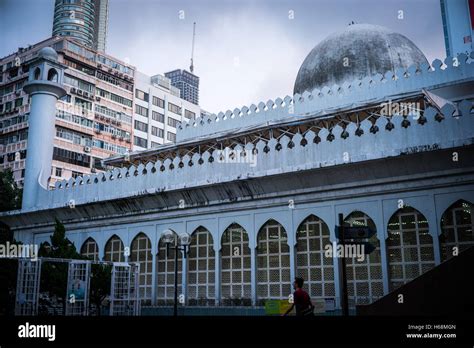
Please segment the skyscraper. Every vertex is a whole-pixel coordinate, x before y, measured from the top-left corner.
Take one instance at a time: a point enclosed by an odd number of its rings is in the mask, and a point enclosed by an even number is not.
[[[185,70],[177,69],[172,71],[165,73],[165,76],[171,80],[171,84],[175,87],[179,89],[181,93],[181,98],[190,102],[194,104],[198,105],[199,101],[199,77],[190,72]]]
[[[460,53],[469,53],[474,49],[473,42],[474,20],[474,0],[458,0],[454,1],[440,0],[446,51],[446,55],[453,57]]]
[[[82,44],[90,48],[100,51],[105,51],[108,19],[108,0],[56,0],[54,13],[53,28],[52,32],[53,36],[65,36],[70,37]]]
[[[93,48],[98,51],[104,52],[106,47],[106,43],[108,26],[108,19],[109,5],[108,0],[94,0],[95,5],[94,24],[94,44]]]

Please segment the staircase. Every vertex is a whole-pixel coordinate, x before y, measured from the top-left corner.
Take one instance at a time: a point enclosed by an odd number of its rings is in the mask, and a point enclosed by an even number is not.
[[[435,316],[446,316],[450,315],[463,316],[474,316],[474,247],[470,247],[462,252],[409,282],[369,305],[360,305],[355,308],[358,315],[414,316],[418,315]],[[403,303],[399,303],[399,294],[403,294]]]

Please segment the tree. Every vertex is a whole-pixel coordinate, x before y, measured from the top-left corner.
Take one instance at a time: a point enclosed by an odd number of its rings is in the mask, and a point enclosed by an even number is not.
[[[0,173],[0,198],[1,196],[0,205],[0,212],[9,210],[20,209],[21,207],[22,189],[18,188],[13,176],[13,172],[9,169],[6,170]]]
[[[42,292],[47,292],[50,297],[56,296],[56,297],[62,304],[63,310],[65,310],[66,300],[66,293],[68,269],[68,264],[65,262],[45,262],[42,264],[40,288]],[[55,228],[54,232],[50,238],[51,243],[44,243],[40,244],[39,255],[41,257],[57,258],[72,259],[84,259],[76,250],[75,246],[65,236],[65,227],[56,217],[55,224]]]
[[[14,304],[14,296],[16,285],[17,264],[16,260],[6,259],[1,259],[0,264],[0,314],[13,314]],[[0,173],[0,212],[18,209],[21,207],[21,202],[22,190],[18,188],[17,184],[15,183],[12,171],[8,169]],[[18,244],[14,239],[13,234],[8,225],[7,225],[0,221],[0,244],[6,245],[7,243],[14,244]]]
[[[46,262],[42,264],[41,283],[41,290],[48,292],[50,296],[55,296],[61,299],[64,309],[66,304],[66,294],[68,267],[67,263],[63,262]],[[74,245],[66,237],[66,231],[64,225],[56,218],[55,229],[53,234],[50,238],[51,244],[42,243],[39,252],[39,256],[54,258],[73,259],[88,259],[78,253]],[[110,293],[111,281],[111,265],[93,264],[91,268],[90,299],[97,307],[99,315],[102,302]]]
[[[10,259],[0,259],[0,315],[14,315],[14,308],[16,283],[16,279],[18,263],[16,260]],[[11,231],[8,225],[0,222],[0,244],[4,245],[8,244],[19,244],[14,239]]]
[[[102,303],[107,296],[110,295],[111,285],[111,273],[112,269],[111,265],[105,264],[93,264],[91,269],[92,275],[90,286],[90,301],[96,306],[99,316],[101,311]]]

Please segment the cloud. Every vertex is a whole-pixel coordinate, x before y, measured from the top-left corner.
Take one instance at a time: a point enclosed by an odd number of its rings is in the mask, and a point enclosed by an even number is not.
[[[293,31],[288,30],[293,24],[282,12],[282,17],[289,23],[282,24],[271,18],[261,19],[261,11],[247,7],[236,12],[224,11],[207,17],[204,26],[198,22],[195,55],[195,72],[200,78],[200,103],[203,108],[215,113],[291,94],[298,69],[307,53],[306,48],[291,36]],[[121,58],[129,57],[132,65],[137,66],[139,70],[150,75],[164,72],[177,68],[189,69],[191,41],[192,21],[175,24],[178,28],[172,35],[168,35],[166,23],[151,25],[146,17],[141,19],[140,34],[135,33],[134,38],[127,46],[126,53]],[[132,22],[129,32],[133,33],[136,29]]]

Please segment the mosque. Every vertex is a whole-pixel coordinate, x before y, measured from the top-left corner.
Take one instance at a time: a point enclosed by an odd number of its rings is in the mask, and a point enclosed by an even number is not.
[[[168,306],[174,301],[174,255],[166,253],[165,236],[171,232],[190,245],[188,255],[179,254],[179,292],[186,306],[262,306],[268,299],[286,299],[292,292],[291,283],[295,276],[303,277],[311,297],[341,306],[340,261],[337,256],[326,257],[324,247],[337,241],[335,230],[338,214],[343,214],[347,226],[368,226],[377,233],[368,240],[376,249],[364,258],[348,258],[346,266],[350,305],[371,303],[453,256],[453,249],[473,247],[474,151],[474,54],[428,62],[421,50],[405,36],[376,25],[354,24],[318,43],[306,57],[296,77],[294,95],[194,119],[180,126],[175,143],[144,151],[109,158],[104,162],[112,170],[56,183],[53,190],[46,189],[53,146],[54,117],[47,112],[64,93],[62,85],[63,69],[53,48],[43,48],[31,66],[29,81],[25,88],[33,95],[23,205],[22,210],[4,213],[0,218],[11,227],[17,239],[29,244],[47,242],[54,229],[55,217],[64,223],[68,237],[82,254],[98,260],[139,262],[139,295],[143,305]]]

